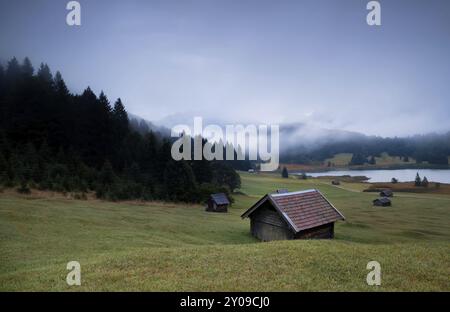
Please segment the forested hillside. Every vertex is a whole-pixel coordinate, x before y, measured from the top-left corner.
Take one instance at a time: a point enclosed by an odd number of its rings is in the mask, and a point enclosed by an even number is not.
[[[125,199],[158,199],[178,201],[197,202],[204,200],[209,193],[219,191],[231,192],[240,186],[240,178],[231,165],[243,165],[237,162],[181,161],[173,161],[171,157],[171,139],[156,135],[151,131],[140,133],[131,126],[125,107],[120,98],[111,103],[103,91],[97,96],[88,86],[81,95],[71,94],[59,71],[53,76],[49,67],[42,63],[36,73],[28,57],[21,63],[14,57],[4,67],[0,66],[0,184],[9,187],[17,187],[20,192],[29,192],[29,187],[66,192],[73,192],[79,196],[84,196],[87,191],[95,191],[97,197],[114,200]]]
[[[292,144],[285,148],[281,154],[280,158],[283,163],[302,163],[306,164],[316,161],[323,161],[328,158],[332,158],[334,155],[342,153],[353,153],[353,158],[350,165],[361,165],[365,163],[369,163],[374,156],[378,157],[383,153],[402,158],[407,162],[409,158],[415,159],[418,164],[425,162],[429,164],[444,166],[448,165],[448,156],[450,156],[450,133],[442,134],[435,134],[419,135],[408,137],[403,137],[387,138],[372,136],[367,136],[360,134],[352,136],[348,138],[334,138],[331,130],[327,134],[330,138],[322,138],[322,141],[311,145]]]

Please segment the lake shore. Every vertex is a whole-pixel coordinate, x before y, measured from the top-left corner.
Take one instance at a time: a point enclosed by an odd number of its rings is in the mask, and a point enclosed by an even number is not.
[[[379,169],[377,170],[337,170],[333,171],[311,172],[306,173],[309,177],[319,178],[338,179],[344,181],[343,179],[350,180],[347,182],[359,182],[382,183],[390,183],[394,177],[397,182],[414,182],[417,173],[422,180],[425,176],[429,182],[446,183],[450,183],[450,169]],[[292,175],[300,175],[304,173],[291,172]]]

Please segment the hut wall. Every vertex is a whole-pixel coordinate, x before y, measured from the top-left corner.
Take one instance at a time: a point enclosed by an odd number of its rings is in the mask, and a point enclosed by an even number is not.
[[[261,207],[257,210],[250,216],[250,220],[251,234],[255,237],[263,241],[280,240],[293,239],[294,237],[293,233],[285,222],[274,209],[269,206],[271,205],[264,205],[264,207]]]
[[[216,210],[214,211],[219,212],[227,212],[228,206],[229,205],[216,205]]]
[[[334,223],[330,223],[324,225],[309,229],[302,231],[301,231],[295,235],[295,239],[330,239],[334,238]]]
[[[227,212],[228,208],[228,205],[217,205],[213,200],[209,199],[207,202],[207,204],[206,211],[213,212]]]

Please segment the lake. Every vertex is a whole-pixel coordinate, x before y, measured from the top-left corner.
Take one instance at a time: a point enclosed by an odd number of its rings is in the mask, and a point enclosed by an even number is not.
[[[308,176],[316,177],[325,176],[340,176],[344,175],[357,176],[365,176],[369,178],[369,182],[390,182],[393,177],[397,178],[400,182],[415,181],[416,173],[418,172],[421,178],[425,176],[427,177],[428,181],[433,182],[450,183],[450,169],[395,169],[391,170],[350,170],[332,171],[312,173],[307,173]]]

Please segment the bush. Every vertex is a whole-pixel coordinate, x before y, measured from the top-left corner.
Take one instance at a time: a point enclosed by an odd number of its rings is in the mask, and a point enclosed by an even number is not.
[[[391,183],[395,184],[398,183],[398,179],[396,179],[395,177],[391,179]]]

